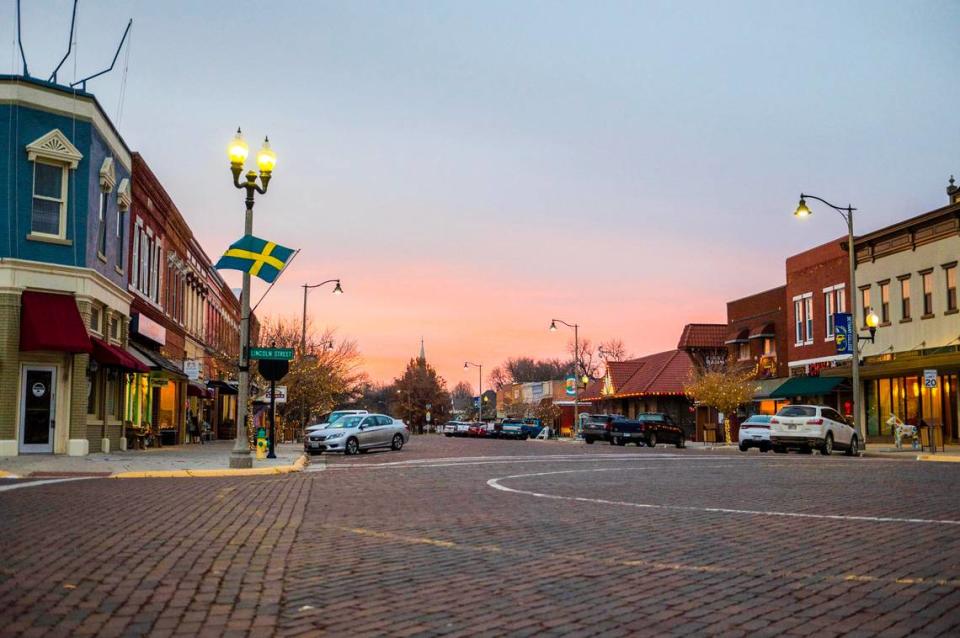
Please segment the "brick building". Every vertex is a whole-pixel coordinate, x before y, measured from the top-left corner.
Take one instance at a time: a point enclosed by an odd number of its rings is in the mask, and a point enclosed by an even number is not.
[[[732,362],[755,366],[757,379],[768,379],[787,376],[787,316],[785,310],[786,286],[780,286],[772,289],[745,297],[727,303],[728,333],[725,341]]]
[[[23,76],[0,76],[0,118],[11,125],[0,130],[0,174],[4,175],[0,195],[0,456],[27,453],[87,454],[91,448],[109,450],[110,442],[119,439],[123,379],[126,371],[143,367],[125,352],[131,296],[126,287],[124,252],[130,202],[130,152],[92,94]]]

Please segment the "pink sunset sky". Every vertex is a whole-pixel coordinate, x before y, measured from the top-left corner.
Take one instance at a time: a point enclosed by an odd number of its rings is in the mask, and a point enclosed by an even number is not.
[[[303,284],[341,277],[346,294],[332,297],[329,288],[310,293],[313,320],[357,341],[372,379],[386,382],[397,376],[425,338],[428,358],[452,386],[463,379],[476,386],[477,370],[463,371],[464,359],[484,363],[485,372],[511,356],[562,357],[573,332],[547,332],[552,316],[582,325],[581,334],[594,342],[619,337],[635,356],[673,348],[686,322],[724,322],[726,301],[783,284],[784,257],[843,234],[841,218],[822,208],[802,224],[790,216],[802,189],[860,209],[857,228],[867,231],[942,205],[947,176],[960,170],[960,129],[956,125],[959,4],[955,3],[583,2],[388,3],[344,2],[203,2],[170,11],[166,3],[107,0],[79,5],[77,75],[82,76],[107,66],[128,17],[134,19],[129,61],[89,85],[128,143],[151,165],[213,259],[243,232],[243,200],[231,184],[225,147],[239,124],[253,147],[268,133],[279,158],[270,192],[255,205],[255,234],[302,251],[257,313],[300,317]],[[71,1],[25,6],[24,37],[32,72],[54,68],[65,48]],[[0,36],[13,41],[13,5],[0,7]]]

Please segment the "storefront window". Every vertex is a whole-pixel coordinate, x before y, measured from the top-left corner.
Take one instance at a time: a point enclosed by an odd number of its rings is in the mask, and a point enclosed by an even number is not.
[[[879,412],[882,418],[880,420],[880,433],[884,436],[889,435],[891,428],[886,422],[892,412],[891,399],[891,379],[878,379]]]
[[[98,387],[98,374],[94,372],[88,371],[87,374],[88,396],[87,401],[87,413],[90,415],[97,415],[97,397],[99,396]]]
[[[173,429],[177,427],[176,411],[177,399],[176,401],[177,390],[176,385],[173,381],[168,381],[160,387],[159,398],[158,421],[160,429]]]
[[[864,383],[864,400],[866,408],[866,414],[867,432],[868,436],[878,436],[879,420],[877,398],[877,381],[868,381]]]
[[[942,384],[942,378],[938,380],[938,386],[933,388],[928,388],[924,386],[921,389],[923,420],[929,425],[938,426],[942,424],[942,408],[940,396],[940,387]]]

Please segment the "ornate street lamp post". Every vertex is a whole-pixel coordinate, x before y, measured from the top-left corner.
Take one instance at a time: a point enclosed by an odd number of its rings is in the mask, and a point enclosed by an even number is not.
[[[476,364],[468,361],[464,363],[464,369],[467,370],[470,366],[479,368],[478,389],[479,405],[478,407],[479,421],[483,423],[483,402],[482,379],[482,364]]]
[[[812,213],[806,203],[807,198],[817,200],[838,212],[843,218],[846,223],[848,232],[848,260],[850,287],[850,310],[853,322],[855,334],[852,361],[853,404],[854,427],[865,449],[867,441],[866,432],[861,415],[862,403],[862,388],[860,382],[860,352],[859,343],[861,339],[873,342],[879,320],[876,314],[871,309],[864,321],[869,330],[869,337],[862,337],[859,333],[856,293],[857,292],[855,243],[854,228],[854,213],[857,209],[849,205],[845,207],[835,205],[817,196],[801,193],[799,202],[794,214],[797,218],[808,218]]]
[[[236,439],[229,461],[229,468],[252,468],[247,429],[249,390],[249,364],[250,300],[250,272],[244,272],[242,276],[238,401]],[[228,153],[235,187],[246,191],[245,235],[252,235],[254,197],[256,193],[265,194],[276,163],[276,154],[270,147],[268,138],[265,138],[263,145],[257,155],[257,163],[259,171],[259,184],[257,172],[250,170],[241,181],[243,168],[249,152],[249,148],[239,128],[228,148]]]

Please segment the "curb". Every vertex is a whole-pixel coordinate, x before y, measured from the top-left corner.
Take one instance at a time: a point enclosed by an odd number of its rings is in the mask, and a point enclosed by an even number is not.
[[[951,462],[956,463],[960,462],[960,455],[936,454],[921,454],[917,456],[917,461],[938,462]]]
[[[208,469],[161,470],[133,472],[122,472],[111,474],[110,478],[118,479],[145,478],[221,477],[279,475],[303,471],[307,461],[306,455],[301,455],[293,464],[281,466],[243,469]]]
[[[19,476],[10,472],[0,470],[0,478],[19,478]]]

